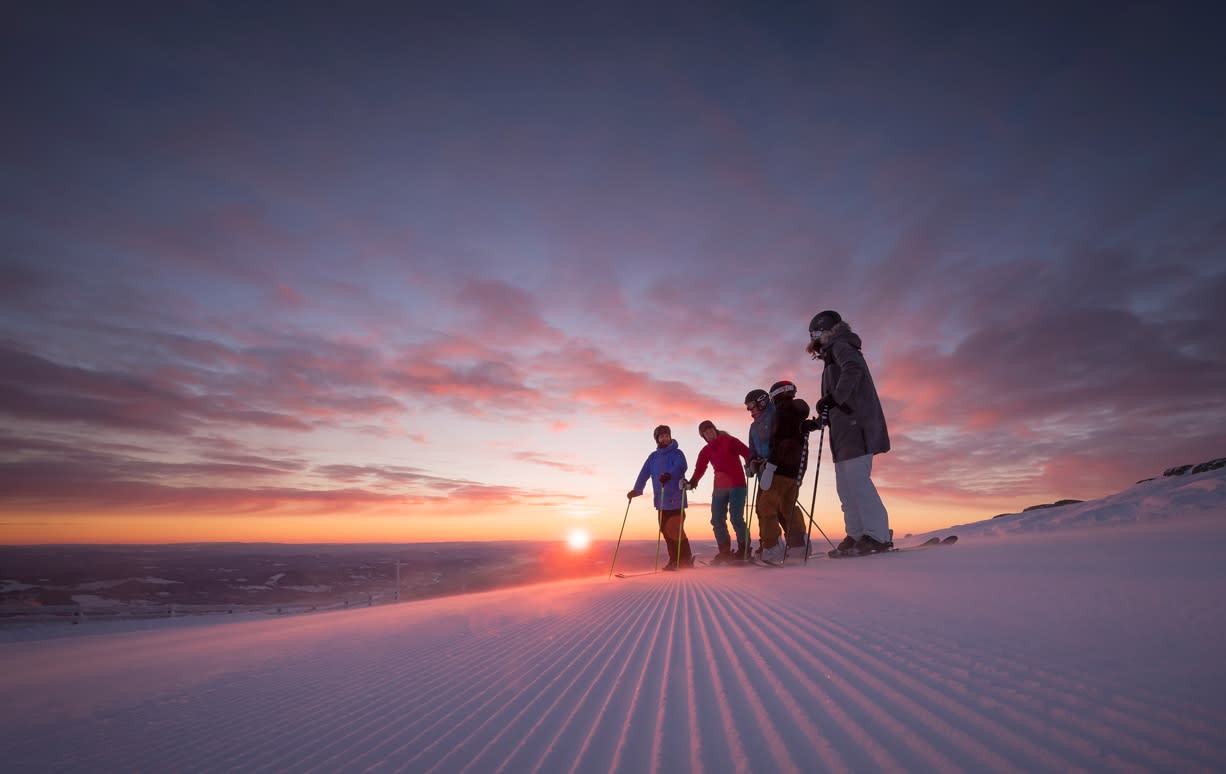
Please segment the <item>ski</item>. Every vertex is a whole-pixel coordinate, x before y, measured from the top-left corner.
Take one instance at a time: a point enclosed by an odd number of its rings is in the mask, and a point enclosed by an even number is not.
[[[896,548],[892,547],[886,550],[865,554],[852,554],[839,552],[836,550],[827,552],[827,556],[833,559],[860,558],[882,554],[915,551],[934,547],[951,545],[957,542],[958,538],[955,534],[942,538],[933,537],[921,544],[904,548]]]
[[[786,565],[780,563],[768,562],[755,557],[755,558],[750,559],[748,563],[759,567],[774,568],[781,569]]]
[[[641,577],[641,576],[654,574],[657,572],[653,570],[654,571],[649,571],[633,573],[626,573],[618,572],[614,574],[614,577],[625,579],[626,578]]]

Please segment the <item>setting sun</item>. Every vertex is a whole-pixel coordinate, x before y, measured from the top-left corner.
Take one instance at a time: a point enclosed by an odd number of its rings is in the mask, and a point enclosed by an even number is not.
[[[579,551],[584,550],[589,546],[590,540],[589,534],[586,530],[580,529],[575,529],[570,532],[567,538],[567,542],[570,549],[574,551]]]

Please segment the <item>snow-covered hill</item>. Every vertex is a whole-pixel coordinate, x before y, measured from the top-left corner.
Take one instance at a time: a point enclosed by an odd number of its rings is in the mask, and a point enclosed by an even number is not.
[[[1226,561],[1226,470],[1148,481],[1100,501],[960,526],[957,546],[782,568],[706,568],[625,579],[568,581],[466,596],[291,618],[227,623],[140,622],[131,629],[0,645],[0,758],[11,771],[456,771],[490,772],[865,771],[1219,771],[1226,756]]]

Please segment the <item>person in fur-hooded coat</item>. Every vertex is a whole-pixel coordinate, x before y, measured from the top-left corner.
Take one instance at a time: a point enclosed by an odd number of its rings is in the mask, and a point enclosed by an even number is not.
[[[823,362],[822,397],[816,407],[817,419],[808,421],[807,430],[818,429],[825,420],[829,428],[831,453],[835,463],[836,485],[844,514],[847,537],[837,550],[849,553],[872,553],[892,546],[887,511],[871,479],[872,456],[890,451],[890,440],[882,406],[862,350],[862,340],[836,312],[827,310],[816,315],[810,323],[810,342],[806,351]]]

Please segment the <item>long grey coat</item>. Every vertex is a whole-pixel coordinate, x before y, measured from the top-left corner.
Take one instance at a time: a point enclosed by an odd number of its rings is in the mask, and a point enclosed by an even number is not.
[[[822,396],[832,396],[836,406],[829,413],[830,445],[832,456],[836,462],[848,460],[868,454],[884,453],[890,451],[890,442],[882,406],[866,362],[861,352],[862,341],[846,322],[841,322],[822,335],[820,342],[823,360],[825,364],[822,376]],[[846,412],[837,406],[847,406],[852,411]]]

